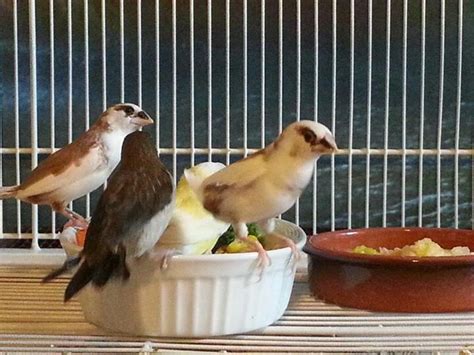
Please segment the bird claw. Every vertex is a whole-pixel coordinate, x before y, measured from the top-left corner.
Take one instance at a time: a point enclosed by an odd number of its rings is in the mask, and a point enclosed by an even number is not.
[[[71,218],[64,224],[63,229],[65,229],[69,227],[72,227],[76,229],[77,230],[85,230],[88,228],[89,224],[90,223],[86,220],[85,219],[81,220],[79,219]]]
[[[178,254],[175,250],[154,250],[149,253],[150,258],[154,261],[159,263],[160,265],[160,270],[165,270],[168,268],[170,259],[174,256]]]
[[[291,254],[289,259],[288,260],[287,266],[289,265],[291,261],[293,261],[292,266],[294,269],[296,266],[297,262],[301,259],[302,255],[293,240],[280,234],[276,233],[271,233],[272,237],[281,241],[282,246],[285,247],[289,247],[291,251]]]

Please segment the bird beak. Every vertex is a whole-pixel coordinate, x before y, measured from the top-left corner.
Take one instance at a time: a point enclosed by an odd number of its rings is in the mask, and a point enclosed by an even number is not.
[[[313,151],[317,152],[321,154],[330,153],[336,152],[338,148],[334,138],[330,133],[328,133],[314,146]]]
[[[134,124],[135,124],[141,127],[149,125],[154,123],[153,119],[145,112],[143,110],[136,115],[132,117],[130,121]]]
[[[325,147],[331,152],[336,152],[338,149],[337,145],[334,138],[331,134],[326,134],[320,142],[320,144],[321,144]]]

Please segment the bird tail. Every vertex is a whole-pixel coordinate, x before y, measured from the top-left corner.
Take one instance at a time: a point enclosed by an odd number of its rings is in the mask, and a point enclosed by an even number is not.
[[[64,302],[68,301],[84,287],[90,282],[97,287],[103,287],[108,282],[111,277],[122,276],[122,280],[126,280],[131,276],[125,261],[125,251],[123,248],[119,254],[113,254],[111,253],[105,257],[100,265],[89,265],[86,260],[82,263],[78,270],[72,278],[66,289],[64,297]]]
[[[5,199],[15,197],[17,192],[19,189],[20,188],[19,185],[14,186],[0,187],[0,199]]]
[[[77,265],[78,265],[81,259],[79,255],[76,257],[67,259],[60,268],[53,271],[42,279],[42,283],[45,283],[51,281]]]

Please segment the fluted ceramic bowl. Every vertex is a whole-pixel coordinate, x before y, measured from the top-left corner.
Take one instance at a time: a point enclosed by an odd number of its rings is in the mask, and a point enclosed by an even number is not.
[[[206,337],[247,332],[268,326],[280,318],[287,307],[292,289],[295,275],[295,266],[290,260],[291,250],[288,247],[267,251],[272,263],[262,273],[256,267],[257,253],[224,254],[188,256],[176,256],[171,259],[166,270],[162,271],[153,260],[142,260],[130,266],[131,275],[129,281],[113,280],[100,289],[90,286],[85,287],[78,296],[86,319],[97,326],[113,331],[144,336],[188,337]],[[306,236],[302,229],[289,222],[277,220],[276,226],[277,232],[291,238],[300,249],[306,240]],[[72,242],[61,238],[67,252],[76,250],[63,242]]]

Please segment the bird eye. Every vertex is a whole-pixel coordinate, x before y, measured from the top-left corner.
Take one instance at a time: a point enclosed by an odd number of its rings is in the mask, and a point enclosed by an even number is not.
[[[126,106],[124,110],[126,115],[128,116],[132,116],[130,115],[134,114],[135,111],[134,110],[131,106]]]
[[[306,130],[303,135],[306,142],[308,143],[312,143],[316,141],[316,136],[313,131],[307,130]]]

